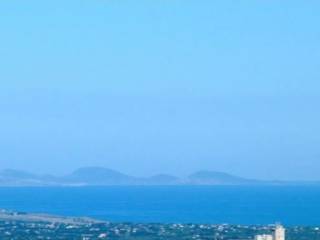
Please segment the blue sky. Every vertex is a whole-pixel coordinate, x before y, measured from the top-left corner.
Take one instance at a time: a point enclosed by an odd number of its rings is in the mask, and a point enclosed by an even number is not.
[[[320,48],[319,44],[320,38],[320,3],[316,1],[194,1],[187,0],[141,1],[92,0],[88,1],[30,1],[23,3],[13,0],[0,3],[0,108],[0,134],[1,168],[16,168],[42,173],[63,174],[78,167],[89,166],[102,166],[117,169],[133,175],[149,175],[162,172],[183,175],[199,169],[225,171],[243,176],[267,179],[319,179],[320,161],[320,113],[318,107],[320,100]]]

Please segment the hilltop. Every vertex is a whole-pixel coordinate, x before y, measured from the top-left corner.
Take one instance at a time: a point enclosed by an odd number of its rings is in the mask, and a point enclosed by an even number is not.
[[[215,186],[220,185],[294,185],[319,184],[319,182],[303,182],[265,181],[244,178],[226,173],[213,171],[198,171],[184,178],[180,178],[175,176],[164,174],[160,174],[149,177],[137,177],[128,175],[111,169],[98,167],[89,167],[85,168],[80,168],[69,174],[64,176],[41,175],[10,169],[0,171],[0,186],[100,186],[123,185],[211,185]]]

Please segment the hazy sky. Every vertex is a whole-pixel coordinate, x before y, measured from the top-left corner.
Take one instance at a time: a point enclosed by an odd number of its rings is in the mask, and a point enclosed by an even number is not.
[[[14,168],[43,173],[63,174],[76,168],[87,166],[100,166],[112,168],[134,175],[149,175],[162,172],[183,175],[199,169],[225,171],[242,176],[266,179],[319,179],[320,163],[320,1],[249,1],[149,0],[141,1],[111,0],[25,1],[11,0],[0,2],[0,150],[1,168]]]

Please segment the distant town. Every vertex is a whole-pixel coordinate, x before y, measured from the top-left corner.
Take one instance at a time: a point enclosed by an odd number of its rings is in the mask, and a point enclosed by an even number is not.
[[[0,213],[0,240],[48,240],[52,239],[71,240],[101,240],[105,239],[118,240],[320,240],[320,228],[315,226],[291,226],[286,229],[281,224],[274,224],[265,226],[261,225],[240,225],[218,224],[191,224],[169,223],[165,224],[155,223],[119,223],[99,221],[87,218],[72,218],[46,215],[34,214],[2,210]]]

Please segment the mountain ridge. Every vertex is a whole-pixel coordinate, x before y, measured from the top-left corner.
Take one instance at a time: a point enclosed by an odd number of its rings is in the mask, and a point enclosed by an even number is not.
[[[128,175],[112,169],[99,167],[86,167],[77,169],[71,173],[63,176],[43,175],[39,175],[23,171],[11,169],[5,169],[0,172],[0,186],[114,186],[121,186],[156,185],[207,185],[211,186],[230,185],[282,185],[311,185],[320,184],[320,182],[316,181],[267,181],[245,178],[233,175],[225,172],[211,171],[204,170],[195,172],[184,178],[180,178],[172,175],[164,174],[159,174],[148,177],[137,177]]]

